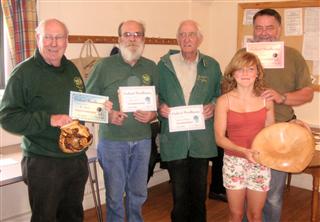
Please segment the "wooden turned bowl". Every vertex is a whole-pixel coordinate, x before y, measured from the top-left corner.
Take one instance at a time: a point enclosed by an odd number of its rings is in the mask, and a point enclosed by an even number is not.
[[[92,144],[93,140],[93,135],[92,135],[87,127],[83,125],[77,120],[73,120],[72,122],[68,124],[63,126],[60,128],[59,145],[60,149],[65,153],[73,153],[80,152],[88,147]]]
[[[313,136],[310,130],[305,127],[295,123],[286,123],[277,123],[267,127],[260,131],[256,136],[253,141],[252,146],[252,150],[258,151],[258,153],[254,154],[254,158],[258,163],[276,170],[295,173],[303,171],[308,165],[312,159],[315,148],[315,144]]]

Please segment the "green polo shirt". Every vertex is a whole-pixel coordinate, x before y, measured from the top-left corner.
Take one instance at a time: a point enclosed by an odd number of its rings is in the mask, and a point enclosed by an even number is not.
[[[148,86],[154,84],[154,76],[157,70],[156,65],[154,62],[148,59],[141,57],[133,67],[124,61],[120,54],[118,54],[113,56],[102,59],[93,69],[86,85],[88,94],[89,93],[100,95],[108,96],[110,101],[113,101],[113,110],[119,110],[118,90],[120,86]],[[126,113],[128,116],[121,127],[110,123],[108,124],[100,124],[99,131],[99,138],[104,139],[120,141],[132,141],[151,138],[151,131],[150,124],[141,123],[134,119],[132,113]]]

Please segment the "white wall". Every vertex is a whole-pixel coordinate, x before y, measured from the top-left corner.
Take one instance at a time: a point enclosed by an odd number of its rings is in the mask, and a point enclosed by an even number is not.
[[[9,133],[1,128],[0,129],[0,148],[6,146],[14,144],[17,144],[21,142],[21,136],[10,134],[12,133]]]
[[[180,21],[191,18],[199,22],[201,26],[204,36],[204,41],[201,46],[200,50],[218,60],[223,71],[236,50],[237,26],[237,2],[254,2],[249,0],[245,1],[225,0],[199,1],[201,0],[169,1],[165,0],[149,1],[122,0],[116,1],[85,1],[71,0],[67,1],[61,0],[52,1],[42,0],[38,0],[39,14],[39,19],[55,17],[65,22],[69,29],[71,35],[109,35],[116,36],[118,24],[124,20],[131,19],[137,19],[145,22],[147,30],[146,35],[149,37],[161,37],[174,38],[176,34],[176,30]],[[1,188],[0,189],[1,200],[0,221],[25,221],[29,216],[29,210],[26,187],[23,183]],[[319,93],[316,93],[313,102],[295,109],[299,117],[309,123],[319,125],[320,120],[319,113]],[[152,59],[156,61],[171,48],[177,48],[177,46],[153,45],[146,45],[144,56]],[[303,175],[293,177],[292,184],[309,189],[311,188],[311,176]],[[81,44],[69,44],[66,54],[68,58],[77,58],[80,52]],[[156,174],[150,181],[150,185],[154,185],[168,178],[167,172],[158,170]],[[112,48],[113,44],[97,44],[98,49],[101,56],[107,56]],[[0,128],[1,141],[1,145],[9,143],[18,138],[5,134]],[[93,205],[90,191],[87,186],[84,204],[85,208],[91,208]],[[101,169],[99,175],[101,191],[101,199],[104,200],[103,183],[103,179]]]
[[[305,105],[299,106],[294,108],[296,114],[298,118],[310,124],[310,125],[320,127],[320,92],[315,92],[314,95],[314,97],[311,103],[303,104]]]

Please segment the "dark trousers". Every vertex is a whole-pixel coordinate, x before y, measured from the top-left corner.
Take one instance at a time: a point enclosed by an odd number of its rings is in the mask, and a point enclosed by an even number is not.
[[[226,190],[224,186],[223,185],[223,174],[222,176],[223,158],[224,152],[223,148],[218,147],[218,156],[210,159],[212,161],[211,182],[209,192],[213,192],[219,194],[221,193],[224,194],[226,193]]]
[[[197,158],[187,157],[187,159],[178,160],[172,161],[167,162],[167,165],[172,185],[173,203],[173,209],[171,213],[171,218],[173,222],[202,222],[206,221],[206,210],[205,203],[206,199],[207,183],[208,163],[208,159],[204,158]]]
[[[88,176],[88,165],[86,154],[79,157],[65,158],[54,158],[38,156],[39,157],[24,157],[21,162],[22,174],[24,182],[26,183],[28,187],[29,201],[32,212],[31,222],[83,222],[83,209],[82,204],[85,186]]]
[[[160,131],[160,123],[158,122],[153,122],[151,125],[152,134],[151,141],[151,150],[149,163],[148,170],[148,183],[153,174],[153,173],[155,166],[157,162],[160,162],[160,155],[158,152],[158,148],[156,140],[158,135]]]

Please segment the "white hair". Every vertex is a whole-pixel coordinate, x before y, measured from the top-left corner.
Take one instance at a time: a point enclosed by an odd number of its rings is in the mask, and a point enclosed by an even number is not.
[[[41,21],[38,25],[36,29],[35,28],[36,34],[42,34],[44,29],[47,24],[47,23],[51,22],[55,22],[60,24],[63,28],[65,32],[66,36],[68,36],[69,32],[69,31],[65,24],[59,20],[54,18],[49,18],[51,19],[46,19]]]

